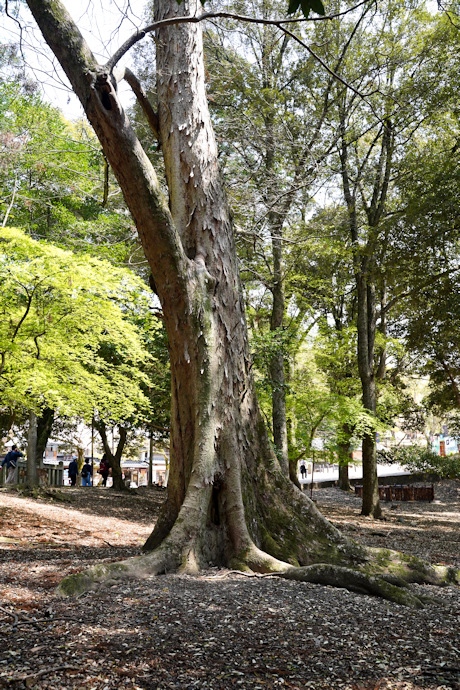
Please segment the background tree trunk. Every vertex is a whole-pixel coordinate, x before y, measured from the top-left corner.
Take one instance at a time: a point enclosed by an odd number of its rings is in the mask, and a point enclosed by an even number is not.
[[[41,411],[40,415],[37,419],[37,435],[36,458],[36,462],[37,466],[41,466],[48,441],[51,435],[54,421],[54,409],[46,408]]]
[[[341,113],[341,126],[342,136],[340,156],[344,196],[348,211],[348,216],[353,252],[353,260],[357,294],[358,369],[362,388],[362,398],[364,407],[372,416],[376,416],[377,396],[374,369],[376,318],[375,299],[375,288],[372,275],[371,249],[367,246],[363,247],[360,243],[359,224],[356,204],[357,180],[352,188],[349,169],[348,146],[346,134],[346,114],[343,106]],[[363,436],[362,443],[363,491],[362,515],[371,515],[377,518],[381,516],[381,508],[379,500],[376,455],[376,438],[375,431],[370,431]]]
[[[345,437],[343,441],[338,444],[339,477],[338,482],[338,486],[341,490],[350,491],[351,487],[349,479],[349,463],[353,457],[350,439],[352,435],[348,425],[344,424],[342,430],[342,432]]]
[[[271,290],[273,299],[270,327],[272,333],[278,336],[277,347],[270,360],[270,373],[272,392],[272,410],[273,438],[276,451],[282,472],[289,478],[288,440],[286,406],[286,392],[284,343],[282,339],[284,322],[285,304],[282,253],[282,228],[275,224],[272,228],[273,282]]]
[[[361,259],[357,281],[358,303],[358,367],[362,386],[364,407],[372,416],[376,418],[377,398],[376,385],[374,369],[375,347],[375,289],[368,275],[369,266],[366,259]],[[377,469],[376,442],[376,431],[372,430],[365,434],[362,441],[363,495],[362,514],[379,518],[382,512],[379,499]]]
[[[34,486],[38,485],[37,460],[37,417],[35,411],[29,411],[29,418],[28,439],[27,448],[27,484],[30,486]]]
[[[104,450],[106,456],[112,472],[112,488],[117,491],[123,491],[127,488],[122,476],[121,460],[127,437],[127,430],[122,426],[118,426],[119,434],[119,438],[115,453],[112,452],[112,449],[107,436],[107,428],[104,422],[100,420],[94,420],[94,425],[100,435]]]
[[[153,462],[154,444],[153,429],[150,429],[149,438],[149,472],[148,485],[151,486],[153,485]]]

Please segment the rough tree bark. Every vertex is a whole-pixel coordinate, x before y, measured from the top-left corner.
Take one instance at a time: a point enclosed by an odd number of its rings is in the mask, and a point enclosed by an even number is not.
[[[194,572],[214,564],[261,572],[274,572],[307,581],[330,583],[416,605],[421,601],[397,585],[406,580],[441,582],[453,573],[395,554],[374,554],[344,538],[282,472],[271,447],[255,396],[250,371],[246,324],[233,233],[218,166],[216,147],[206,100],[200,24],[165,25],[156,31],[158,92],[160,135],[170,200],[164,198],[154,171],[133,132],[117,96],[115,80],[108,66],[99,66],[59,0],[27,0],[44,37],[63,66],[95,130],[120,185],[137,226],[163,308],[169,342],[172,378],[171,463],[167,497],[154,531],[144,547],[148,553],[121,563],[98,566],[61,582],[61,592],[68,595],[94,586],[97,581],[175,571]],[[195,14],[200,10],[193,0],[177,5],[174,0],[157,0],[154,20]]]

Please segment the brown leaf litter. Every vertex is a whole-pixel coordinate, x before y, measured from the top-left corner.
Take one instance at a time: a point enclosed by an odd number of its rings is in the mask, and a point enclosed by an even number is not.
[[[418,592],[435,598],[423,610],[413,610],[368,596],[329,587],[287,581],[273,577],[249,578],[231,571],[211,569],[197,577],[170,575],[100,587],[99,591],[71,599],[58,599],[54,589],[62,577],[96,563],[135,555],[150,532],[164,493],[151,488],[124,495],[103,488],[71,488],[58,492],[66,501],[52,500],[52,492],[41,501],[21,496],[10,490],[0,490],[0,687],[14,688],[110,690],[114,688],[140,689],[223,690],[234,688],[264,690],[269,688],[371,690],[460,690],[459,589],[418,586]],[[362,544],[400,549],[433,561],[460,566],[460,483],[444,482],[435,486],[435,503],[398,503],[384,506],[386,520],[376,521],[359,516],[360,500],[335,488],[316,490],[313,495],[322,511],[338,526]]]

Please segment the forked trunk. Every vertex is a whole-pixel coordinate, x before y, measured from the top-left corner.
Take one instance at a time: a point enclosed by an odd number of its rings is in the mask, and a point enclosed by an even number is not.
[[[134,135],[119,102],[110,70],[99,67],[58,0],[27,0],[44,35],[65,68],[109,159],[136,223],[163,308],[170,349],[172,387],[171,458],[167,500],[154,531],[145,547],[154,552],[120,563],[97,566],[90,571],[66,579],[61,585],[62,593],[74,593],[108,577],[128,577],[177,570],[192,572],[215,563],[259,571],[273,571],[305,580],[346,586],[401,600],[399,589],[379,578],[370,578],[369,552],[343,538],[281,470],[261,418],[250,374],[246,323],[233,233],[218,167],[217,151],[207,106],[200,25],[187,23],[161,28],[156,34],[160,134],[169,192],[169,207],[151,166]],[[158,0],[155,19],[198,13],[198,2]],[[349,566],[367,568],[367,572],[355,573]],[[335,564],[295,568],[320,563]]]

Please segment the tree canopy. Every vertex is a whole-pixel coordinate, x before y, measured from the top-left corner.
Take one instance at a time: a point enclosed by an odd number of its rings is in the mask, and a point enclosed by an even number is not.
[[[49,407],[67,415],[77,414],[89,421],[96,410],[103,417],[119,419],[142,407],[147,411],[150,405],[140,386],[149,384],[144,370],[150,357],[144,346],[141,333],[133,320],[148,316],[149,303],[145,286],[140,280],[126,270],[116,268],[102,260],[86,256],[80,256],[45,242],[34,240],[23,232],[12,228],[2,228],[0,235],[0,279],[2,286],[0,306],[2,316],[0,328],[0,347],[1,355],[0,386],[2,394],[2,406],[33,408]]]

